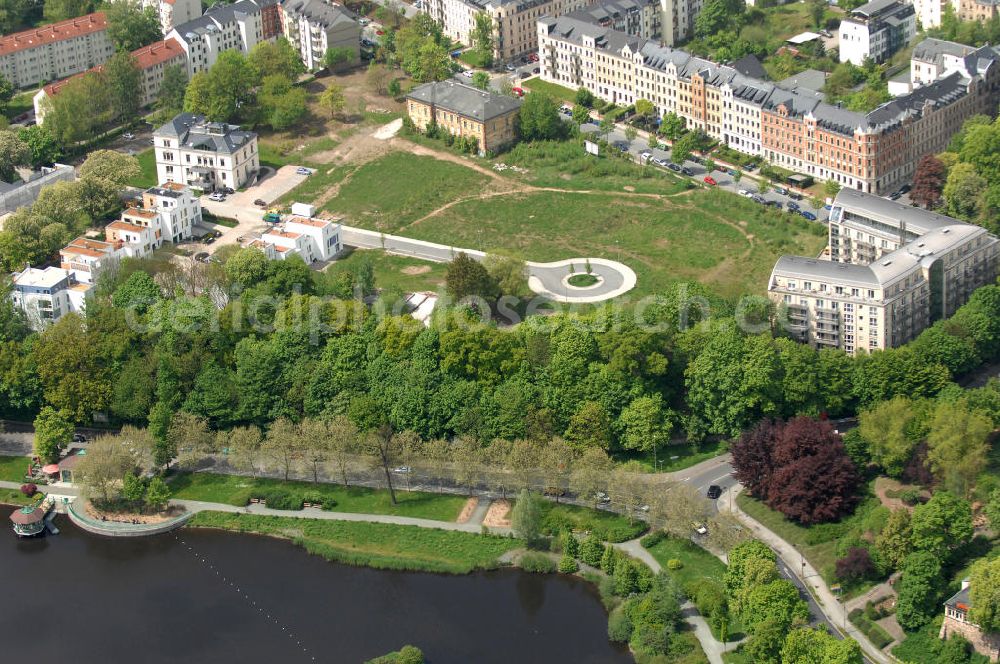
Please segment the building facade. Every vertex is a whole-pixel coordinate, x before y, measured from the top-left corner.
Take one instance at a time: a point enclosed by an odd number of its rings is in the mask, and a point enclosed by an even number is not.
[[[456,136],[475,139],[479,145],[481,154],[496,151],[516,140],[516,121],[521,103],[519,99],[467,86],[452,80],[423,84],[407,94],[407,113],[414,125],[423,132],[432,124]]]
[[[260,249],[270,260],[284,260],[292,256],[300,256],[307,264],[319,261],[328,261],[334,259],[343,249],[341,238],[341,226],[328,220],[295,215],[290,217],[281,224],[262,234],[260,239],[252,241],[248,246]]]
[[[833,180],[846,187],[873,193],[887,192],[909,180],[922,155],[943,151],[964,120],[978,113],[995,114],[1000,95],[1000,54],[989,48],[978,49],[954,66],[935,68],[934,78],[868,113],[857,113],[825,102],[822,93],[787,82],[774,83],[646,39],[567,16],[538,21],[541,79],[572,88],[584,87],[605,101],[628,106],[640,98],[651,101],[659,114],[676,113],[689,129],[699,129],[730,147],[816,179]]]
[[[176,182],[165,182],[158,186],[147,189],[142,196],[143,208],[155,212],[158,217],[158,224],[161,237],[167,242],[178,243],[193,236],[193,227],[202,222],[202,212],[200,202],[189,187]]]
[[[906,46],[916,36],[916,12],[914,5],[898,0],[873,0],[853,10],[842,20],[839,29],[839,57],[841,62],[849,62],[860,67],[867,58],[877,63],[883,62],[900,49]]]
[[[93,284],[80,282],[73,271],[50,266],[43,269],[27,267],[22,271],[13,275],[13,284],[11,295],[13,303],[23,311],[32,329],[41,330],[68,313],[85,314],[87,301],[92,294]]]
[[[260,165],[256,134],[225,123],[207,122],[204,117],[188,113],[182,113],[155,131],[153,137],[158,180],[162,183],[178,183],[204,191],[213,191],[218,188],[225,187],[236,189],[243,186],[259,171]]]
[[[208,70],[215,64],[220,53],[229,50],[238,50],[246,54],[258,43],[272,40],[281,34],[280,8],[277,0],[240,0],[231,4],[216,4],[200,17],[176,26],[166,35],[167,39],[175,38],[187,55],[189,77],[199,72]]]
[[[114,47],[107,35],[107,22],[104,12],[97,12],[83,16],[0,37],[0,73],[17,88],[33,87],[42,83],[74,75],[106,62],[114,53]]]
[[[181,66],[186,73],[186,54],[175,39],[168,39],[151,44],[131,52],[140,75],[141,95],[140,106],[145,107],[152,105],[158,98],[165,71],[170,66]],[[69,77],[43,86],[32,98],[38,125],[43,123],[51,101],[73,77]],[[98,72],[103,70],[103,64],[92,68],[89,72]]]
[[[996,280],[1000,250],[997,239],[981,227],[846,188],[839,193],[831,209],[829,234],[831,260],[784,255],[777,261],[767,286],[770,299],[778,305],[780,326],[794,337],[813,346],[838,348],[851,354],[895,347],[911,341],[935,321],[952,315],[971,295],[974,290]]]
[[[152,8],[158,15],[160,22],[162,33],[167,34],[176,26],[192,20],[202,15],[202,9],[200,0],[140,0],[141,7]],[[114,0],[118,1],[132,1],[130,0]]]
[[[361,28],[355,15],[344,7],[328,4],[322,0],[287,0],[280,5],[281,9],[283,34],[292,45],[296,47],[305,66],[309,71],[324,68],[324,56],[329,48],[349,49],[353,55],[347,64],[357,64],[360,60],[360,50]]]
[[[80,283],[96,283],[99,273],[118,264],[121,255],[116,246],[112,243],[79,236],[60,251],[60,268],[71,271]]]
[[[979,626],[969,620],[969,612],[973,607],[970,595],[970,586],[969,579],[964,579],[960,590],[945,602],[945,615],[938,638],[946,640],[955,635],[963,636],[972,646],[976,652],[989,658],[991,662],[1000,662],[1000,633],[992,632],[983,632]]]

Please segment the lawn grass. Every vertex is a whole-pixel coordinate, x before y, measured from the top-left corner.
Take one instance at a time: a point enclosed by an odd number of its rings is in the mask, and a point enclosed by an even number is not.
[[[202,213],[202,218],[205,223],[215,224],[231,228],[235,228],[239,223],[234,219],[224,217],[220,217],[203,210]]]
[[[34,109],[33,98],[38,89],[19,93],[13,96],[8,103],[5,114],[8,120],[12,121],[18,116]]]
[[[172,498],[214,502],[240,506],[248,504],[251,492],[272,489],[282,489],[295,494],[313,494],[337,501],[333,507],[325,506],[328,511],[402,516],[454,522],[467,499],[460,496],[396,490],[398,504],[393,505],[388,491],[359,487],[348,487],[332,484],[318,484],[296,481],[285,482],[280,480],[208,473],[181,473],[170,478],[169,482],[172,490]]]
[[[311,202],[331,187],[340,182],[352,172],[353,168],[349,166],[334,166],[324,165],[317,168],[311,175],[307,177],[298,185],[275,201],[279,205],[289,205],[294,202]]]
[[[521,87],[525,88],[534,92],[542,92],[559,101],[575,103],[576,90],[540,79],[536,77],[522,82]]]
[[[553,535],[567,528],[577,532],[592,532],[605,541],[621,542],[633,539],[646,531],[648,525],[637,519],[630,522],[628,518],[615,513],[546,500],[542,502],[542,529],[544,533]]]
[[[415,258],[390,254],[377,249],[373,250],[354,249],[345,258],[340,258],[325,271],[332,276],[343,271],[354,272],[363,259],[371,260],[374,271],[376,284],[379,288],[402,292],[425,291],[438,291],[445,283],[446,264],[426,261]],[[409,274],[403,270],[410,270]]]
[[[672,472],[685,469],[707,460],[723,454],[728,450],[728,443],[724,440],[706,441],[702,443],[687,446],[681,445],[673,445],[658,449],[654,465],[654,455],[650,452],[618,451],[612,455],[614,461],[624,463],[635,462],[646,472]]]
[[[0,488],[0,504],[5,505],[19,506],[34,505],[42,500],[43,497],[41,493],[36,493],[35,496],[29,498],[16,489],[12,489]]]
[[[459,55],[458,59],[471,67],[479,69],[486,67],[488,54],[484,54],[475,49],[466,49]]]
[[[30,458],[26,456],[0,456],[0,480],[12,482],[23,482],[27,468],[30,462]]]
[[[135,155],[141,168],[141,172],[139,176],[128,182],[130,186],[146,189],[157,185],[157,173],[154,150],[149,148],[140,152]]]
[[[727,567],[715,556],[691,541],[669,536],[661,539],[654,545],[648,548],[649,553],[656,559],[664,570],[668,570],[668,561],[672,559],[680,560],[684,565],[681,569],[668,571],[684,588],[693,587],[706,581],[710,581],[721,584]]]
[[[336,562],[382,569],[413,570],[459,574],[496,567],[498,558],[507,551],[524,545],[519,539],[382,523],[335,521],[214,512],[200,512],[189,522],[189,526],[221,529],[286,538],[310,552]]]
[[[361,165],[341,186],[337,194],[323,209],[345,217],[345,223],[380,230],[377,226],[383,225],[386,231],[400,227],[419,218],[464,194],[476,193],[487,183],[488,177],[460,165],[426,156],[419,156],[402,152],[393,152],[377,160]]]

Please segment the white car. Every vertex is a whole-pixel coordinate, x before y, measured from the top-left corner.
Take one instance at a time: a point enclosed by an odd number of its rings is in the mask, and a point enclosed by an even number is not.
[[[130,132],[126,132],[122,134],[122,138],[127,141],[131,141],[135,139],[135,135]]]
[[[407,474],[413,471],[410,467],[405,465],[403,466],[399,466],[393,469],[393,473],[403,474]]]
[[[705,525],[701,524],[694,524],[695,532],[699,535],[706,535],[708,531]]]
[[[739,189],[738,193],[740,195],[748,198],[753,196],[752,192],[750,192],[747,190],[743,189]]]
[[[474,74],[473,70],[467,69],[462,71],[462,75],[468,78],[472,78]]]
[[[611,502],[610,497],[606,493],[602,492],[598,492],[596,495],[597,501],[600,504],[607,504]]]
[[[311,175],[313,171],[308,168],[304,167],[300,167],[296,169],[296,174],[301,175]]]
[[[220,192],[214,192],[208,197],[213,201],[220,202],[225,201],[226,198],[224,193]]]
[[[370,24],[370,20],[366,18],[359,18],[358,20],[358,24],[362,26],[366,26]]]

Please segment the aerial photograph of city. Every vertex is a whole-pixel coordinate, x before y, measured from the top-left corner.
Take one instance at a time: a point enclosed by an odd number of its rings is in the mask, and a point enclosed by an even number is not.
[[[0,537],[0,662],[43,664],[990,664],[1000,654],[1000,0],[0,0],[0,516],[10,529]]]

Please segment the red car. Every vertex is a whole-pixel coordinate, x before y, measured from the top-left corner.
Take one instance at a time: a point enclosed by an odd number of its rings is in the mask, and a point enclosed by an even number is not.
[[[533,53],[529,55],[529,60],[532,62],[538,62],[539,58],[539,56],[535,53]]]
[[[707,185],[713,186],[717,185],[717,181],[713,178],[710,176],[705,176],[703,180]]]
[[[513,93],[519,97],[523,97],[524,96],[524,92],[522,88],[518,87],[514,87],[512,90]]]

